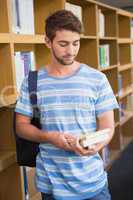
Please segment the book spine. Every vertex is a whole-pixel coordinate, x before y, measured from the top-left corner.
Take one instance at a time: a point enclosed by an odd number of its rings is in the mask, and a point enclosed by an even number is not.
[[[100,65],[101,68],[109,67],[110,63],[110,55],[109,48],[109,44],[103,44],[105,45],[100,45],[99,50]]]
[[[99,32],[98,30],[99,34],[99,38],[100,36],[101,38],[105,36],[105,17],[103,13],[102,14],[101,9],[99,9],[98,12],[98,20],[99,18],[98,22],[99,21],[98,25],[99,23],[98,28],[99,26]]]
[[[21,58],[20,52],[15,52],[15,64],[16,78],[16,82],[17,90],[19,93],[21,85],[23,80],[25,76],[24,71],[24,67],[23,60]]]
[[[34,28],[34,17],[33,4],[33,0],[14,0],[17,1],[18,6],[17,9],[17,20],[19,20],[19,26],[20,28],[19,33],[24,34],[33,34],[35,33]]]
[[[65,9],[68,10],[69,10],[75,14],[82,23],[82,7],[78,5],[75,5],[71,3],[66,2],[65,5]]]

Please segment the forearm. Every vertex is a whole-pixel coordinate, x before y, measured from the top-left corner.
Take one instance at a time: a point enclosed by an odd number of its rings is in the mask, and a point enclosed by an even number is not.
[[[105,146],[111,142],[109,141],[111,141],[114,134],[114,126],[102,126],[98,127],[98,130],[109,129],[110,129],[109,133],[108,134],[108,138],[105,142]]]
[[[51,131],[51,134],[48,134],[48,132],[44,131],[41,130],[34,126],[34,125],[26,123],[17,123],[16,126],[16,131],[19,136],[28,140],[41,143],[45,142],[49,142],[50,140],[50,136],[52,133]]]
[[[100,130],[108,128],[110,129],[110,131],[108,135],[109,136],[108,139],[107,143],[109,143],[112,138],[114,134],[115,125],[114,118],[114,112],[112,111],[108,111],[104,113],[99,116],[97,122],[97,130]]]
[[[62,149],[69,151],[72,151],[72,149],[67,142],[67,141],[64,136],[64,133],[63,133],[56,131],[49,131],[51,132],[43,131],[41,130],[32,125],[33,124],[27,123],[22,122],[20,123],[16,123],[16,129],[19,136],[28,140],[40,143],[50,143],[55,146]]]

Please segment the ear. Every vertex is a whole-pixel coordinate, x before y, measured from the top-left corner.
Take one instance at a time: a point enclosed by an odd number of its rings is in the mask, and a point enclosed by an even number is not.
[[[50,39],[46,36],[45,37],[45,43],[48,48],[51,48],[51,43]]]

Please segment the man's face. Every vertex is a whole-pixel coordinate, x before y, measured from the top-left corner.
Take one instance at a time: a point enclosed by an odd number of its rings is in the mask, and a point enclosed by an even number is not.
[[[66,30],[56,31],[56,35],[53,40],[50,44],[49,46],[51,50],[52,56],[52,57],[54,60],[62,65],[71,65],[74,61],[74,60],[78,53],[80,45],[80,35],[78,33]]]

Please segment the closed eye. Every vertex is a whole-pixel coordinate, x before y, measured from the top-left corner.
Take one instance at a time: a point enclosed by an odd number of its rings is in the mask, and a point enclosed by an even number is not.
[[[66,46],[70,44],[67,42],[59,42],[59,44],[61,47],[65,47]]]
[[[78,46],[79,44],[79,40],[78,42],[74,42],[73,45],[74,46]]]

